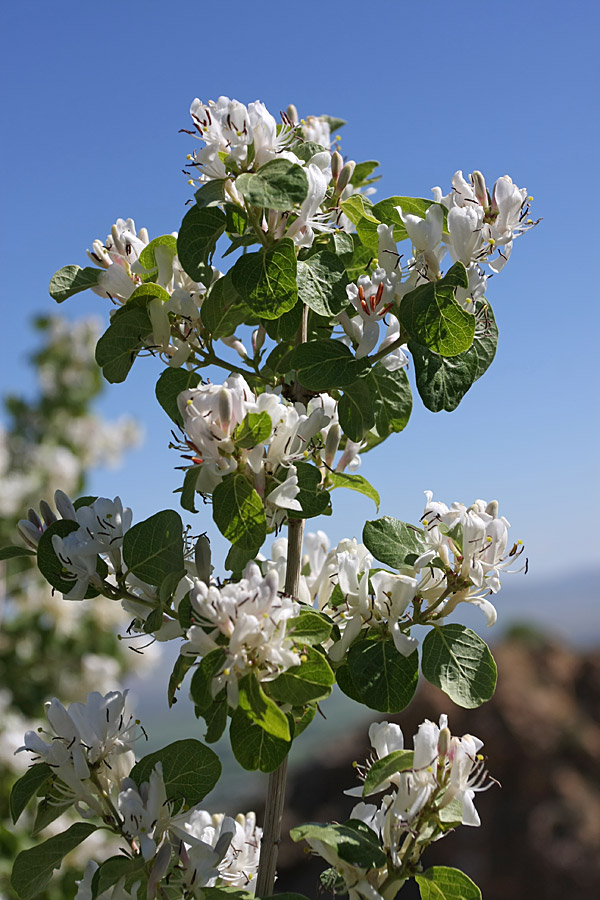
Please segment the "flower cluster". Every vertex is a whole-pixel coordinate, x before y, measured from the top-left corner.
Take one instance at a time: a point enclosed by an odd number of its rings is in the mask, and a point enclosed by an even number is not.
[[[103,696],[97,692],[89,693],[86,703],[73,703],[67,711],[56,698],[46,705],[46,714],[51,731],[26,732],[24,746],[20,748],[34,754],[34,760],[44,760],[52,769],[55,777],[53,790],[64,806],[73,805],[82,817],[97,815],[149,864],[149,884],[155,887],[168,869],[173,853],[177,855],[183,881],[191,896],[200,896],[197,892],[203,887],[219,884],[253,890],[253,880],[257,870],[262,830],[257,827],[255,814],[238,815],[235,819],[218,814],[210,815],[197,804],[184,812],[174,813],[173,807],[178,798],[168,797],[161,762],[156,764],[147,781],[139,785],[129,776],[135,762],[133,745],[142,728],[127,709],[127,695],[114,691]],[[91,897],[91,881],[97,865],[92,862],[87,868],[76,895],[81,900]],[[137,896],[135,885],[128,894],[121,883],[107,897],[124,899]]]
[[[426,847],[459,824],[477,826],[481,823],[472,799],[475,793],[489,788],[496,782],[488,776],[480,751],[483,742],[473,736],[453,737],[448,729],[447,716],[441,715],[438,725],[426,719],[419,727],[414,739],[414,751],[405,751],[402,731],[398,725],[386,722],[372,724],[368,733],[375,754],[365,767],[356,766],[365,786],[345,792],[355,796],[368,796],[386,791],[379,804],[360,802],[352,810],[350,819],[361,821],[371,829],[373,838],[385,853],[386,864],[378,868],[365,868],[342,859],[334,847],[310,834],[304,837],[315,852],[325,858],[343,881],[351,899],[381,900],[380,888],[394,881],[394,896],[409,875],[413,874]],[[384,778],[369,777],[370,770],[382,759],[388,762]],[[397,769],[390,754],[396,754]]]
[[[214,698],[225,688],[230,707],[238,706],[238,681],[250,672],[254,673],[259,681],[270,681],[289,668],[300,664],[301,660],[291,636],[287,634],[288,622],[299,614],[299,605],[288,596],[280,594],[277,574],[269,571],[264,578],[257,564],[248,563],[241,581],[219,588],[197,580],[190,593],[193,617],[197,624],[192,625],[187,633],[188,642],[181,647],[184,655],[204,656],[222,647],[223,661],[212,680],[211,690]],[[223,635],[228,639],[225,645],[222,641]]]
[[[341,432],[337,419],[336,401],[328,395],[318,395],[305,406],[286,402],[280,392],[268,390],[256,396],[241,374],[231,374],[222,385],[203,384],[180,393],[178,402],[187,438],[185,447],[194,453],[188,457],[199,469],[195,490],[210,494],[226,475],[239,471],[247,475],[264,501],[269,525],[275,527],[283,521],[285,510],[302,510],[297,497],[300,489],[295,463],[312,457],[318,465],[323,462],[331,468],[340,443]],[[337,465],[338,471],[357,461],[359,444],[349,443]],[[258,429],[255,434],[252,430],[253,417]]]

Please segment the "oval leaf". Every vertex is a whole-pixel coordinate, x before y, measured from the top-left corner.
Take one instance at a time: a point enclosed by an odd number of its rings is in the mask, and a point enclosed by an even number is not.
[[[222,534],[232,543],[243,549],[257,551],[266,538],[266,519],[263,505],[259,495],[242,474],[234,474],[224,478],[213,492],[213,518]]]
[[[407,565],[407,557],[421,555],[428,547],[425,542],[422,529],[388,516],[375,520],[366,522],[363,531],[363,541],[375,558],[386,565],[399,570]]]
[[[173,743],[145,757],[136,764],[131,771],[130,776],[138,786],[148,781],[157,763],[162,763],[164,781],[168,798],[177,802],[177,807],[185,803],[189,807],[199,802],[214,788],[221,774],[221,764],[217,755],[209,748],[196,739],[184,739]]]
[[[425,678],[443,691],[459,706],[466,708],[476,708],[491,698],[496,687],[497,671],[495,662],[486,643],[473,631],[459,624],[449,624],[444,626],[434,627],[427,635],[422,646],[422,671]]]
[[[347,658],[349,672],[360,693],[362,703],[375,710],[392,713],[401,711],[409,704],[415,693],[418,681],[418,654],[416,650],[408,657],[398,653],[392,640],[360,640],[350,647]]]
[[[437,866],[428,869],[421,874],[414,875],[419,887],[422,900],[482,900],[482,895],[480,890],[477,886],[469,877],[459,870],[451,867]]]
[[[183,526],[180,516],[174,510],[164,510],[134,526],[125,534],[123,542],[123,557],[130,571],[140,579],[150,584],[158,586],[170,572],[184,570],[183,543]]]
[[[62,302],[75,294],[97,285],[102,270],[89,267],[82,268],[77,265],[70,265],[62,268],[53,275],[49,287],[49,293],[58,303]]]
[[[250,253],[240,257],[231,271],[231,277],[236,291],[256,315],[266,319],[276,319],[293,308],[297,302],[298,294],[296,279],[297,268],[294,244],[290,239],[284,239],[271,249]]]
[[[30,849],[21,851],[15,859],[11,877],[11,885],[22,900],[31,900],[39,894],[50,881],[54,869],[60,868],[63,858],[96,830],[98,826],[88,823],[76,823],[65,832],[55,836],[41,844]]]

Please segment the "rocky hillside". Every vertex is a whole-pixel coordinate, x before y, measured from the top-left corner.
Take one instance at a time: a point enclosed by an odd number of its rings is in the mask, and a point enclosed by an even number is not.
[[[425,864],[455,865],[471,876],[482,889],[485,900],[564,900],[575,896],[579,900],[597,899],[600,882],[600,651],[578,653],[530,633],[515,633],[494,650],[500,672],[495,699],[478,710],[465,711],[453,705],[440,691],[425,682],[411,708],[394,719],[400,723],[406,735],[412,735],[423,718],[438,719],[440,712],[448,712],[450,728],[454,734],[473,733],[485,741],[489,772],[503,784],[477,796],[476,800],[483,824],[479,829],[463,827],[429,849],[424,859]],[[354,802],[341,792],[356,783],[351,761],[364,759],[370,750],[364,729],[358,733],[345,733],[332,745],[324,745],[319,759],[294,773],[284,827],[285,834],[292,826],[312,819],[318,821],[345,820]],[[303,848],[286,841],[282,844],[277,891],[295,890],[316,898],[319,872],[326,866],[323,861],[307,856]],[[406,888],[401,897],[411,900],[411,892]]]

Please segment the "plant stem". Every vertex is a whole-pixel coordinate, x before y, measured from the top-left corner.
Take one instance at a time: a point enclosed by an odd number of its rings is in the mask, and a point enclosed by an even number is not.
[[[256,897],[267,897],[272,895],[275,881],[276,868],[285,798],[287,767],[287,756],[274,772],[270,773],[268,782],[264,823],[256,887]],[[302,559],[302,548],[304,528],[304,520],[288,518],[288,546],[286,572],[284,588],[286,594],[298,598]],[[307,334],[307,307],[304,307],[302,321],[297,338],[297,343],[305,343]]]

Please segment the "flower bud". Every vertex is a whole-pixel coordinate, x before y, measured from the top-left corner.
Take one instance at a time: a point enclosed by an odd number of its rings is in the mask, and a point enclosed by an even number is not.
[[[211,571],[212,570],[211,561],[210,541],[205,533],[199,536],[195,546],[194,557],[198,578],[207,585],[209,584]]]
[[[252,333],[252,347],[255,356],[261,349],[264,344],[266,336],[266,330],[262,324]]]
[[[70,499],[66,493],[61,490],[57,490],[54,495],[55,506],[63,519],[68,519],[73,521],[77,521],[76,511]]]
[[[489,199],[485,179],[482,173],[478,171],[473,172],[471,178],[474,190],[479,203],[485,208],[487,208],[489,204]]]
[[[298,112],[296,107],[294,104],[290,104],[287,108],[286,113],[292,124],[297,125],[299,121]]]
[[[223,387],[219,393],[218,398],[218,417],[223,431],[228,432],[233,412],[232,394],[227,388]]]
[[[331,164],[332,178],[336,183],[343,167],[343,158],[340,153],[336,150],[332,155],[331,160]]]
[[[438,745],[438,752],[441,757],[445,757],[447,755],[449,744],[450,744],[451,734],[450,730],[446,727],[442,728],[439,734]]]
[[[325,462],[327,466],[331,467],[338,449],[341,438],[342,432],[340,425],[335,423],[330,426],[326,439],[325,448]]]
[[[494,501],[489,502],[486,508],[486,513],[490,515],[494,518],[498,518],[499,505],[497,500],[492,500]]]
[[[336,188],[337,193],[341,194],[347,185],[349,184],[355,169],[356,165],[355,161],[349,160],[343,167],[339,175]]]

